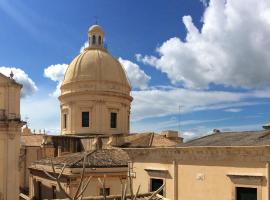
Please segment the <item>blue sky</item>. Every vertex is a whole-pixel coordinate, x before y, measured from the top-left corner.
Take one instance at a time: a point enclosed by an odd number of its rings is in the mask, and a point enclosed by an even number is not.
[[[209,133],[212,129],[217,128],[227,131],[236,130],[256,130],[269,120],[270,77],[266,74],[270,71],[270,42],[268,38],[270,21],[269,11],[270,6],[267,1],[261,0],[255,5],[251,0],[247,3],[242,0],[231,1],[213,0],[209,1],[189,0],[146,0],[116,0],[112,1],[100,0],[71,0],[45,1],[27,0],[23,1],[15,0],[0,0],[0,71],[7,74],[12,67],[18,82],[25,83],[25,89],[22,101],[22,118],[28,117],[31,129],[45,129],[53,133],[58,133],[59,125],[59,104],[57,98],[53,93],[60,82],[66,65],[79,53],[87,38],[88,27],[94,23],[97,15],[98,22],[104,29],[109,52],[123,64],[133,85],[132,132],[143,131],[159,131],[167,129],[173,129],[178,130],[180,120],[180,130],[185,138],[190,138]],[[181,115],[178,114],[180,104]],[[253,14],[256,9],[258,14]],[[50,70],[44,71],[50,66]],[[137,81],[135,77],[141,77]]]

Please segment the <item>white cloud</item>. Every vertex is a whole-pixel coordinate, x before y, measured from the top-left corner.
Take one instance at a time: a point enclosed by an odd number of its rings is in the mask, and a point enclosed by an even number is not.
[[[240,108],[230,108],[223,110],[227,112],[237,113],[242,111],[242,109]]]
[[[53,81],[57,82],[57,86],[55,90],[52,94],[53,96],[58,97],[60,94],[60,89],[62,82],[64,78],[65,73],[68,66],[67,64],[57,64],[55,65],[51,65],[48,67],[44,69],[44,76],[52,80]]]
[[[193,23],[191,16],[183,16],[183,22],[187,31],[185,41],[175,37],[167,40],[157,49],[159,56],[143,56],[137,55],[137,59],[143,62],[154,66],[161,71],[167,74],[173,84],[181,83],[188,88],[206,88],[212,83],[235,87],[250,88],[254,88],[266,86],[270,84],[269,73],[270,75],[270,13],[270,0],[264,0],[257,1],[251,0],[210,0],[208,6],[205,10],[203,18],[203,25],[200,31]]]
[[[146,75],[144,71],[140,69],[140,68],[137,64],[132,62],[128,60],[125,60],[120,57],[119,59],[118,59],[120,63],[121,63],[125,70],[127,74],[128,78],[131,83],[132,87],[135,88],[145,89],[148,87],[148,83],[151,78],[149,77],[151,76]]]
[[[259,101],[259,99],[269,98],[270,94],[268,89],[255,91],[245,92],[234,92],[214,91],[210,91],[198,90],[174,88],[166,89],[156,88],[158,89],[150,88],[152,89],[141,91],[133,91],[131,95],[135,98],[132,103],[132,119],[136,121],[136,120],[140,120],[145,118],[158,117],[177,114],[179,113],[179,105],[181,106],[180,110],[182,114],[183,113],[198,111],[227,109],[236,108],[240,109],[241,107],[250,106],[261,104],[265,104],[266,102]],[[251,101],[252,99],[256,99],[256,101]]]
[[[87,40],[83,45],[82,47],[81,45],[80,52],[81,53],[82,53],[86,47],[87,48],[89,46],[89,42]]]
[[[29,98],[22,99],[21,104],[21,111],[22,119],[24,120],[28,118],[29,127],[36,130],[37,133],[41,128],[41,130],[45,129],[46,131],[50,133],[59,134],[60,122],[60,117],[59,119],[60,114],[59,103],[58,99],[47,95],[39,94],[41,92],[39,92]]]
[[[51,79],[51,80],[56,81],[62,81],[64,77],[65,72],[68,66],[67,64],[57,64],[55,65],[51,65],[48,67],[44,69],[44,76]]]
[[[15,81],[23,85],[21,96],[24,97],[30,96],[34,94],[38,89],[36,85],[33,80],[29,77],[27,73],[25,73],[22,69],[13,67],[2,67],[4,66],[0,67],[0,73],[4,74],[4,75],[9,77],[12,70],[12,73],[13,71]]]
[[[200,2],[204,5],[202,6],[207,7],[208,3],[207,0],[200,0]]]
[[[131,95],[135,98],[132,105],[132,117],[136,120],[144,118],[162,116],[177,114],[179,106],[180,104],[182,113],[189,112],[201,110],[213,109],[217,109],[231,107],[231,103],[236,103],[242,100],[246,96],[242,93],[225,92],[215,91],[203,91],[184,89],[175,88],[169,90],[155,89],[140,91],[133,91]]]

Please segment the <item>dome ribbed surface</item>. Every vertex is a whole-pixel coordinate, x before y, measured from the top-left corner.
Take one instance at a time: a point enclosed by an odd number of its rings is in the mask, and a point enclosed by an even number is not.
[[[73,59],[68,68],[65,74],[64,80],[62,86],[66,84],[74,82],[87,81],[109,82],[112,83],[120,84],[125,87],[125,86],[131,88],[128,81],[124,70],[118,60],[112,57],[110,54],[103,50],[99,49],[88,49]]]

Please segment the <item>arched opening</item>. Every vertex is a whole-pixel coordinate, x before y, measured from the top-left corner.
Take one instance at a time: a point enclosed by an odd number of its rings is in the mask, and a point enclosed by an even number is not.
[[[95,45],[96,43],[96,37],[97,36],[93,35],[92,40],[92,44]]]
[[[102,43],[101,36],[99,36],[98,39],[98,44],[101,45]]]

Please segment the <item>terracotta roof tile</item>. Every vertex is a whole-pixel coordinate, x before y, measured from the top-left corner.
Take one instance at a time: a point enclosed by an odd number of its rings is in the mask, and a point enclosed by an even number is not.
[[[153,133],[135,133],[129,135],[124,138],[125,142],[124,143],[121,147],[126,148],[140,148],[153,147],[157,147],[174,146],[178,144],[178,142],[171,140],[159,134]]]
[[[85,155],[86,157],[86,167],[97,168],[119,167],[127,167],[127,165],[129,158],[126,152],[120,149],[102,149],[100,150],[95,150],[83,152],[67,154],[62,156],[52,158],[48,158],[40,160],[34,162],[33,165],[37,164],[42,165],[51,165],[51,159],[55,165],[59,165],[64,166],[62,165],[66,164],[66,167],[72,168],[76,168],[83,167],[83,160]]]

